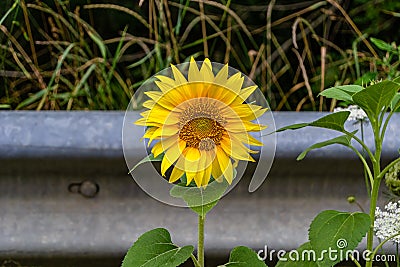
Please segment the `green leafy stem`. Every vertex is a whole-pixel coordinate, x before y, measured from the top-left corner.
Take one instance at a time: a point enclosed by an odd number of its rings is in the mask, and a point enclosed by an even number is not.
[[[315,144],[306,149],[298,156],[297,160],[301,160],[312,150],[335,144],[343,145],[351,149],[360,159],[366,172],[370,198],[369,214],[362,213],[364,215],[327,211],[329,215],[333,216],[330,222],[325,221],[325,227],[318,223],[320,219],[327,215],[324,211],[316,217],[310,227],[310,242],[303,245],[300,249],[311,248],[317,251],[331,247],[334,241],[340,238],[346,238],[347,242],[354,248],[358,245],[362,238],[367,233],[367,251],[373,251],[374,222],[376,206],[380,185],[383,178],[390,168],[400,161],[400,157],[394,160],[381,171],[381,164],[382,144],[389,122],[396,110],[400,109],[400,79],[396,79],[392,81],[386,81],[375,83],[365,88],[357,85],[339,86],[324,90],[320,95],[338,100],[345,101],[350,104],[359,106],[366,114],[371,124],[374,137],[374,150],[372,150],[356,135],[358,131],[348,132],[345,128],[345,123],[351,113],[348,111],[343,111],[327,115],[313,122],[290,125],[276,131],[295,130],[309,126],[328,129],[340,132],[344,134],[338,137]],[[304,262],[296,263],[296,266],[331,266],[336,263],[327,259],[317,262]],[[352,140],[358,143],[363,149],[368,157],[367,158],[352,145]],[[371,257],[366,263],[366,267],[372,267],[373,261]],[[280,262],[277,266],[285,266],[286,263]],[[361,266],[354,258],[353,260],[357,266]],[[353,223],[347,224],[349,218]],[[372,166],[367,163],[369,158]],[[332,232],[336,235],[331,236]]]

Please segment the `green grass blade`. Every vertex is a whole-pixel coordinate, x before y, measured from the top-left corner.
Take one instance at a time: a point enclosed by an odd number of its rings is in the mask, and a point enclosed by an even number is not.
[[[18,6],[19,2],[19,0],[15,0],[14,4],[11,7],[6,13],[0,20],[0,24],[1,26],[4,21],[13,10]]]

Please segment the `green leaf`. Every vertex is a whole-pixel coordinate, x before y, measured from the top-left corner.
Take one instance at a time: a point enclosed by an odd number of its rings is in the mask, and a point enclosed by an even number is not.
[[[129,172],[129,174],[133,172],[137,167],[147,162],[157,161],[161,161],[163,158],[164,153],[163,155],[163,153],[159,155],[156,158],[152,153],[150,154],[146,157],[144,158],[133,167]]]
[[[74,43],[71,43],[64,51],[58,61],[55,69],[53,72],[52,76],[47,86],[47,88],[46,90],[50,91],[54,82],[56,78],[59,74],[62,67],[62,65],[64,61],[68,55],[70,51],[75,45]]]
[[[375,123],[379,115],[382,111],[386,111],[387,107],[391,104],[393,98],[400,87],[400,85],[394,82],[390,81],[384,81],[379,83],[372,85],[361,91],[353,95],[353,99],[354,103],[361,107],[365,111],[368,116],[371,123]]]
[[[44,94],[47,93],[47,90],[41,90],[36,93],[28,98],[24,100],[20,103],[19,104],[16,108],[16,110],[17,110],[29,105],[43,97]]]
[[[397,93],[392,100],[390,108],[391,108],[391,110],[397,109],[396,108],[398,105],[400,101],[400,93]]]
[[[344,86],[337,86],[327,89],[323,91],[319,94],[328,98],[333,98],[339,100],[346,101],[352,103],[353,103],[352,96],[354,94],[362,90],[363,88],[362,86],[356,85],[346,85]]]
[[[297,250],[288,252],[281,258],[279,260],[276,266],[274,267],[294,267],[292,266],[301,267],[318,267],[318,264],[315,262],[318,258],[311,246],[310,242],[307,242],[300,246]]]
[[[173,244],[169,233],[166,229],[158,228],[147,232],[140,236],[138,239],[128,251],[122,263],[121,267],[151,267],[155,266],[172,267],[178,266],[187,260],[193,252],[194,248],[193,246],[186,246],[181,248]]]
[[[283,127],[275,131],[277,132],[281,132],[287,130],[295,130],[306,127],[307,126],[309,126],[309,123],[298,123],[300,124],[295,124]]]
[[[104,42],[98,34],[93,32],[89,30],[88,29],[88,34],[91,39],[96,43],[100,50],[101,54],[104,60],[107,56],[107,49],[104,43]]]
[[[330,129],[342,132],[344,132],[344,124],[351,112],[347,111],[339,111],[341,112],[337,112],[329,114],[317,120],[310,123],[303,123],[295,124],[283,127],[277,130],[276,132],[281,132],[287,130],[294,130],[306,127],[307,126],[311,126]]]
[[[323,259],[319,259],[317,263],[320,266],[332,266],[340,261],[345,260],[346,252],[354,250],[368,231],[370,224],[370,218],[368,214],[359,212],[351,213],[332,210],[326,210],[317,215],[310,226],[309,233],[309,238],[311,246],[319,258],[323,255]],[[338,257],[331,257],[325,252],[334,250],[338,253],[333,253]],[[341,259],[340,255],[343,255]]]
[[[343,135],[341,136],[315,144],[309,147],[300,154],[297,158],[298,161],[304,159],[308,152],[312,150],[335,144],[340,144],[345,146],[348,147],[351,145],[351,141],[352,137],[348,135]],[[353,135],[357,132],[356,131],[352,133]]]
[[[223,195],[229,185],[226,180],[221,181],[223,182],[212,181],[206,188],[190,187],[179,185],[174,186],[170,191],[171,196],[183,199],[193,211],[202,216],[206,214],[217,204],[219,200]]]
[[[391,52],[391,51],[395,51],[395,48],[391,45],[390,44],[385,42],[382,40],[371,37],[370,39],[372,43],[376,46],[381,50]]]
[[[248,266],[255,267],[267,267],[267,266],[263,261],[259,259],[258,255],[251,249],[247,247],[243,246],[241,246],[234,248],[231,252],[228,264],[226,264],[218,266],[221,267],[250,267]]]
[[[325,128],[334,130],[342,132],[344,132],[344,124],[351,112],[347,111],[341,111],[339,112],[332,113],[317,120],[311,123],[310,122],[310,126]]]
[[[330,88],[323,91],[318,95],[324,96],[328,98],[333,98],[339,100],[350,102],[352,102],[352,95],[347,92],[344,91],[336,88],[334,87],[335,88]]]

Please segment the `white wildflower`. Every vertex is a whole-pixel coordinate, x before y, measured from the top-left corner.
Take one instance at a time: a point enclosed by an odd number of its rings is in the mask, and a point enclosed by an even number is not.
[[[378,206],[376,209],[375,218],[374,230],[377,237],[383,240],[400,233],[400,201],[396,202],[390,202],[385,206],[385,210],[381,210]],[[396,243],[400,243],[400,235],[391,238],[391,242],[392,241]]]
[[[371,86],[379,83],[382,82],[382,79],[378,79],[380,80],[371,80],[369,84],[369,86]]]
[[[349,105],[348,107],[344,108],[338,107],[334,109],[334,112],[345,111],[350,111],[350,114],[348,118],[349,121],[362,121],[366,119],[367,117],[367,115],[359,106],[355,105]]]

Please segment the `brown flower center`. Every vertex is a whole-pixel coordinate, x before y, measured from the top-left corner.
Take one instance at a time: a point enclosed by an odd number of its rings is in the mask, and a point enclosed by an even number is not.
[[[197,98],[185,103],[185,107],[180,116],[179,126],[180,130],[179,135],[179,139],[186,141],[186,146],[208,151],[213,150],[216,146],[220,144],[223,134],[227,131],[223,128],[226,123],[225,119],[221,114],[220,109],[217,104],[216,101],[208,98]]]
[[[189,147],[197,148],[201,150],[205,150],[208,151],[214,149],[215,146],[220,144],[223,135],[226,130],[224,128],[221,124],[214,120],[206,117],[200,117],[191,120],[186,123],[181,129],[179,135],[179,139],[186,141],[186,145]]]

